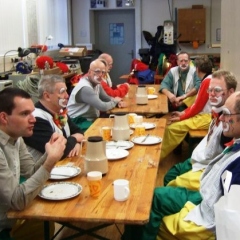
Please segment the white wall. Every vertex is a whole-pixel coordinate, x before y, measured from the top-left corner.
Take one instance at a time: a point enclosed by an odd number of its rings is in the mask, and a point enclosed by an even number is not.
[[[230,5],[228,0],[222,0],[222,6],[221,15],[225,17],[223,18],[222,16],[222,20],[221,22],[222,26],[222,30],[221,53],[221,68],[224,69],[228,70],[234,73],[238,80],[238,90],[240,90],[240,49],[239,45],[240,33],[239,27],[240,19],[239,11],[240,7],[240,1],[238,0],[231,0],[231,4]]]

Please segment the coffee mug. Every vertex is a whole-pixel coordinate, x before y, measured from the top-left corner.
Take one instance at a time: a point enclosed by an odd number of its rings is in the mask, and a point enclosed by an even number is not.
[[[91,171],[87,173],[87,176],[88,184],[90,192],[90,196],[95,198],[99,196],[101,192],[102,184],[102,172],[98,171]]]
[[[100,131],[103,138],[103,140],[108,141],[112,140],[111,139],[112,132],[112,128],[107,126],[102,126],[104,127],[101,127]]]
[[[129,113],[128,116],[128,120],[129,124],[133,124],[134,122],[135,115],[136,116],[138,115],[135,113]]]
[[[151,95],[155,93],[155,88],[153,87],[148,87],[147,90],[148,95]]]
[[[141,124],[139,124],[135,126],[135,136],[142,136],[146,135],[145,127]]]
[[[129,181],[124,179],[118,179],[113,182],[114,194],[114,199],[117,201],[124,201],[128,199],[130,192],[129,185]]]
[[[137,124],[142,124],[143,122],[143,116],[138,115],[134,117],[134,123]]]

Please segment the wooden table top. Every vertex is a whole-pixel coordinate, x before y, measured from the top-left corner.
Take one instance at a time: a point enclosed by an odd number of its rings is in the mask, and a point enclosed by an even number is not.
[[[158,84],[156,85],[146,85],[146,87],[154,87],[155,89],[155,93],[158,97],[155,99],[150,99],[148,100],[148,104],[144,105],[140,105],[136,104],[136,93],[138,85],[130,85],[130,90],[129,88],[128,96],[123,99],[129,105],[125,108],[120,108],[116,107],[108,111],[111,113],[121,112],[128,113],[135,113],[143,115],[154,114],[167,114],[168,112],[168,101],[167,96],[159,92],[160,85]]]
[[[8,217],[18,219],[33,219],[50,220],[62,222],[73,221],[98,222],[107,223],[143,224],[148,222],[154,188],[158,170],[158,166],[161,149],[161,143],[153,145],[135,145],[129,151],[129,156],[123,159],[112,161],[108,161],[109,169],[108,173],[103,178],[103,189],[100,196],[95,199],[89,196],[89,189],[87,183],[86,174],[84,173],[83,160],[81,157],[67,158],[57,164],[64,165],[72,163],[76,166],[79,166],[82,170],[81,174],[71,179],[65,181],[75,182],[82,185],[83,191],[77,196],[71,199],[58,201],[45,200],[37,196],[30,205],[24,211],[8,211]],[[130,190],[130,196],[128,200],[121,202],[115,201],[113,197],[113,180],[123,178],[129,180]],[[113,119],[105,118],[97,119],[93,124],[86,132],[86,137],[94,135],[99,135],[99,127],[106,125],[112,125]],[[146,131],[148,133],[163,137],[166,124],[166,119],[145,119],[146,122],[152,122],[156,124],[156,128]],[[148,163],[149,160],[155,163],[155,167]],[[48,183],[52,183],[57,181],[49,180]]]

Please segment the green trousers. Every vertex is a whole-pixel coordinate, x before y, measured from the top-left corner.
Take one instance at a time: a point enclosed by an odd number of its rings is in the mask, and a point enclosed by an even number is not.
[[[149,221],[148,223],[142,226],[130,225],[126,225],[124,233],[122,239],[127,240],[155,240],[157,236],[158,231],[163,218],[165,216],[171,215],[179,212],[184,206],[187,201],[190,201],[196,205],[198,205],[202,200],[200,193],[198,191],[194,191],[181,187],[172,187],[159,187],[155,189],[151,209]]]
[[[168,183],[173,180],[177,178],[176,177],[189,171],[192,170],[191,157],[183,162],[176,164],[168,171],[164,177],[164,186],[167,186]]]
[[[77,117],[75,118],[71,118],[71,119],[79,128],[85,132],[91,125],[93,122],[94,121],[89,121],[85,118],[81,117]]]

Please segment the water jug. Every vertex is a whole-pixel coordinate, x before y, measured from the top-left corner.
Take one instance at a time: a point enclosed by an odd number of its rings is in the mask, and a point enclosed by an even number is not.
[[[136,103],[139,104],[148,104],[148,97],[146,87],[145,85],[139,85],[137,89],[136,96]]]
[[[84,162],[85,173],[87,173],[91,171],[99,171],[103,173],[101,174],[106,174],[108,171],[108,162],[106,154],[106,142],[104,141],[103,140],[101,136],[92,136],[87,139],[86,153],[84,157],[85,161]]]
[[[114,122],[112,130],[112,138],[114,141],[125,140],[129,140],[130,136],[130,130],[128,121],[128,117],[127,114],[121,113],[117,113],[113,115],[108,116],[110,117],[114,117]]]

